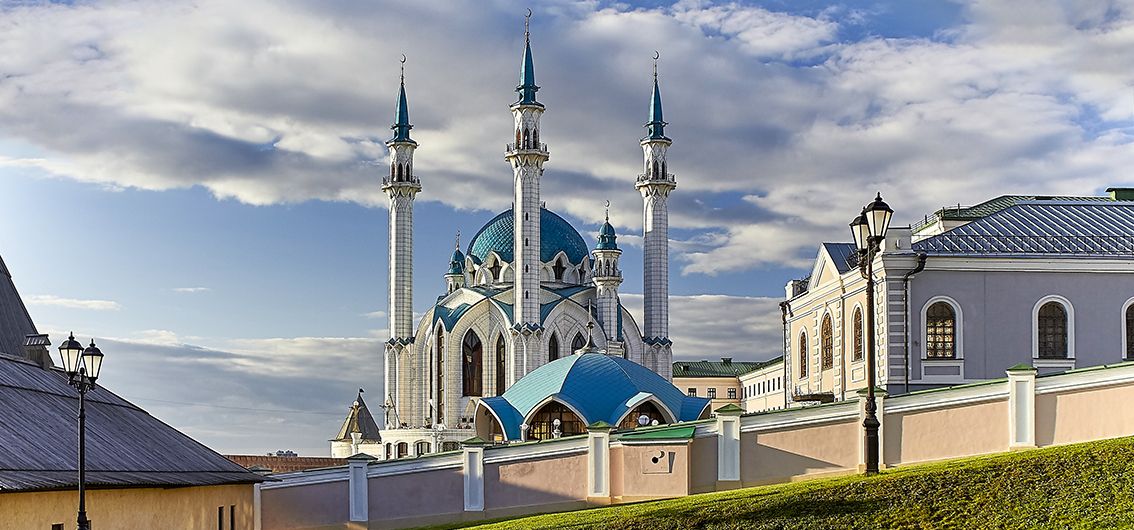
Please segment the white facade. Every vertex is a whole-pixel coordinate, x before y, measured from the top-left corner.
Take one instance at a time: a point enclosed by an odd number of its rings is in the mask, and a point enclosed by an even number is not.
[[[741,407],[748,413],[784,409],[786,404],[785,375],[782,357],[779,361],[759,369],[740,375],[739,380],[741,387]]]

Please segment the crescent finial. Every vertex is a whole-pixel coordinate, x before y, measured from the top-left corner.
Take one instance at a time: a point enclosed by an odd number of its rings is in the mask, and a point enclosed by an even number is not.
[[[405,54],[401,54],[400,62],[404,64],[407,60],[407,56]]]
[[[660,53],[656,50],[655,50],[653,59],[656,61],[659,59],[660,59]]]

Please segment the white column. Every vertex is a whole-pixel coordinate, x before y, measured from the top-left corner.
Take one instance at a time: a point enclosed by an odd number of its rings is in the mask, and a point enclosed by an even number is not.
[[[1009,449],[1036,448],[1035,433],[1035,387],[1037,370],[1033,367],[1021,364],[1008,369],[1009,411]]]
[[[353,522],[368,522],[368,505],[369,501],[368,488],[367,467],[372,458],[365,455],[356,455],[347,459],[349,483],[348,487],[349,509],[349,519]]]
[[[609,453],[610,437],[610,425],[592,425],[588,430],[588,471],[587,478],[588,484],[587,495],[588,499],[610,499],[610,457]]]
[[[464,445],[463,450],[463,457],[464,511],[484,511],[484,447],[477,445]]]
[[[740,441],[740,416],[744,411],[738,407],[730,404],[716,411],[716,421],[718,449],[717,480],[724,482],[735,482],[741,480],[740,467],[741,446]]]

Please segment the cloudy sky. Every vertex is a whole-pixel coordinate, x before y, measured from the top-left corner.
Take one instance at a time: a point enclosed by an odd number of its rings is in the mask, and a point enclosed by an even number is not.
[[[415,308],[422,312],[439,292],[455,230],[470,234],[510,203],[511,172],[503,160],[522,44],[522,13],[532,6],[532,38],[550,160],[542,197],[589,238],[597,229],[606,199],[626,250],[624,300],[640,308],[640,197],[633,188],[648,102],[652,54],[656,49],[678,189],[671,198],[671,328],[678,358],[769,358],[779,350],[777,301],[788,278],[803,276],[820,240],[846,240],[846,222],[879,189],[897,210],[897,222],[910,222],[945,204],[972,203],[1003,193],[1092,194],[1132,180],[1134,119],[1134,5],[1130,2],[864,0],[836,3],[809,0],[640,2],[376,1],[9,2],[0,4],[0,250],[39,327],[57,343],[66,331],[99,339],[107,356],[103,381],[161,418],[222,452],[256,453],[280,448],[323,455],[357,388],[366,387],[376,406],[381,385],[380,342],[385,335],[386,213],[380,183],[398,79],[398,57],[404,52],[418,173],[424,188],[417,201]]]

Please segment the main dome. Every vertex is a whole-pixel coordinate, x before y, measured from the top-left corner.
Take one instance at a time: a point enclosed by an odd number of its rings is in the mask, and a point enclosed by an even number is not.
[[[583,258],[589,254],[589,250],[584,239],[565,219],[542,207],[540,211],[541,241],[540,258],[542,262],[550,262],[562,250],[571,262],[577,264],[582,262]],[[514,226],[513,209],[508,209],[495,217],[480,229],[470,242],[466,254],[473,257],[481,263],[485,262],[490,252],[496,252],[503,261],[511,263],[514,259]]]

